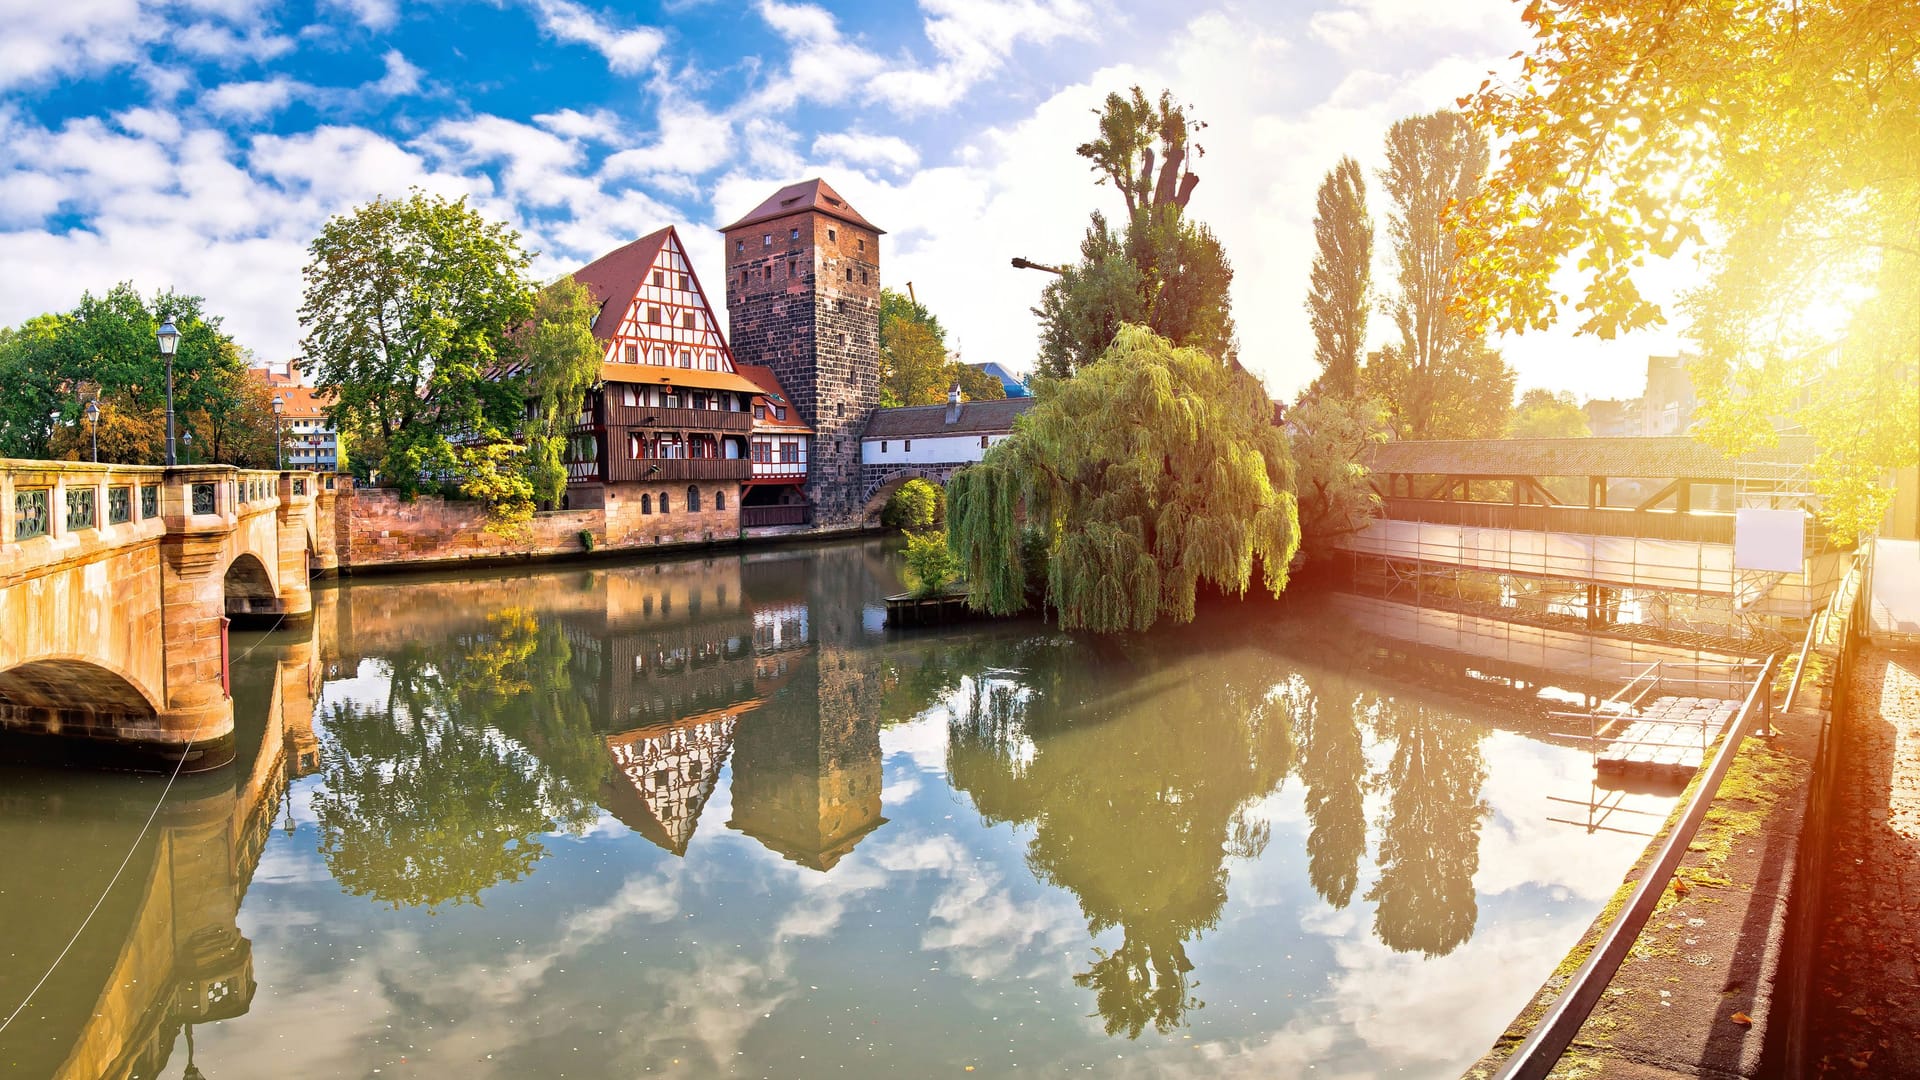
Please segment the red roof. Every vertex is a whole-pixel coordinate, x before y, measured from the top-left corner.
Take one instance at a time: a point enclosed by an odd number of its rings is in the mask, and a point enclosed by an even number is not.
[[[653,268],[668,237],[675,234],[673,228],[668,226],[603,255],[575,272],[573,278],[586,287],[601,305],[601,317],[594,322],[593,333],[603,344],[610,342],[649,271]]]
[[[770,408],[765,418],[754,420],[754,430],[769,429],[791,430],[797,433],[811,433],[811,429],[807,426],[771,368],[763,365],[736,364],[736,372],[761,388],[763,397],[769,399],[770,403],[786,407],[788,416],[787,420],[779,420]]]
[[[869,230],[878,235],[885,232],[865,219],[822,179],[817,178],[785,186],[744,217],[720,231],[725,232],[801,212],[812,211],[836,218]]]

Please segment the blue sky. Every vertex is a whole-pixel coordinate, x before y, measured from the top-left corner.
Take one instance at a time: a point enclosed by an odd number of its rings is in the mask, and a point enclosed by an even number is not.
[[[663,224],[679,224],[705,281],[719,288],[720,240],[710,229],[749,209],[779,184],[820,174],[888,233],[883,279],[915,290],[951,330],[966,359],[1031,365],[1040,274],[1010,270],[1009,256],[1070,260],[1090,210],[1118,205],[1071,150],[1091,133],[1091,110],[1110,89],[1171,87],[1209,123],[1192,211],[1219,231],[1237,270],[1234,299],[1244,358],[1277,395],[1290,394],[1314,374],[1304,311],[1314,187],[1343,152],[1377,168],[1385,129],[1396,117],[1447,106],[1527,42],[1514,5],[1502,0],[1306,0],[1296,3],[1095,4],[1084,0],[934,0],[824,4],[758,0],[621,5],[585,0],[330,0],[280,5],[244,0],[0,0],[8,31],[0,46],[0,320],[11,324],[122,280],[199,292],[261,360],[296,353],[304,249],[326,217],[413,186],[457,196],[520,228],[542,274],[556,275]],[[1556,332],[1503,343],[1526,385],[1600,396],[1637,394],[1647,354],[1675,347],[1669,331],[1604,344]],[[1377,280],[1388,280],[1384,220]]]

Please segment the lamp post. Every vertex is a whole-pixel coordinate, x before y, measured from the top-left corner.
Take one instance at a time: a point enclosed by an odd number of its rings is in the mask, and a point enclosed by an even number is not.
[[[98,423],[100,411],[97,399],[87,401],[85,412],[90,424],[91,431],[92,461],[98,464]]]
[[[188,458],[190,464],[192,436],[191,431],[187,430],[181,434],[181,441],[183,445],[183,454]],[[169,456],[171,461],[172,456],[171,453]]]
[[[155,334],[160,353],[166,360],[166,464],[171,467],[178,464],[176,453],[173,369],[173,361],[180,335],[170,319],[165,319]]]
[[[272,410],[275,420],[276,464],[276,470],[284,469],[283,450],[283,444],[281,434],[281,419],[284,409],[284,401],[277,394],[272,401]]]

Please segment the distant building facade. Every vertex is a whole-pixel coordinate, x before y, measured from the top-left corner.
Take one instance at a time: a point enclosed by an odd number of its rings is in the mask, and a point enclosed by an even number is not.
[[[303,383],[299,362],[296,358],[283,364],[270,364],[250,370],[265,384],[271,397],[281,403],[280,421],[285,447],[286,468],[322,472],[344,471],[346,464],[341,437],[326,416],[327,399]]]
[[[998,380],[1001,384],[1007,397],[1012,398],[1030,396],[1030,392],[1024,381],[995,360],[967,365]]]
[[[1585,409],[1591,434],[1597,437],[1637,436],[1660,437],[1685,434],[1690,431],[1699,403],[1686,367],[1691,358],[1683,355],[1669,356],[1648,356],[1645,384],[1642,395],[1634,399],[1596,399],[1586,402]]]
[[[916,476],[943,482],[961,467],[979,461],[993,445],[1011,435],[1015,420],[1036,402],[1030,397],[964,402],[955,387],[946,405],[919,406],[876,410],[863,433],[861,447],[863,500],[893,482]]]

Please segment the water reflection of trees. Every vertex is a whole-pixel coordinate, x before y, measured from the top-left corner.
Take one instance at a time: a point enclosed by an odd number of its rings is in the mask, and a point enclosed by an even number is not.
[[[1165,1033],[1180,1024],[1187,1011],[1200,1006],[1186,944],[1216,924],[1227,897],[1227,854],[1256,857],[1268,841],[1267,825],[1249,811],[1287,775],[1292,748],[1285,710],[1271,707],[1259,683],[1229,678],[1227,666],[1199,674],[1168,667],[1117,678],[1114,669],[1060,648],[1040,647],[1020,666],[1018,682],[976,679],[959,696],[950,725],[948,763],[954,785],[968,793],[988,822],[1015,821],[1035,826],[1026,861],[1038,878],[1073,892],[1094,936],[1117,928],[1122,942],[1113,950],[1096,949],[1094,962],[1074,980],[1092,991],[1108,1032],[1136,1037],[1149,1026]]]
[[[340,701],[326,713],[323,783],[313,802],[322,835],[321,852],[332,874],[346,890],[400,907],[466,903],[492,885],[521,879],[546,852],[538,837],[554,828],[580,828],[598,816],[591,797],[603,769],[587,726],[567,714],[578,705],[568,692],[567,643],[555,626],[544,627],[529,611],[510,609],[490,614],[484,627],[436,641],[411,643],[386,657],[388,692],[380,708]]]
[[[1087,662],[1086,652],[1049,640],[1001,646],[994,665],[974,665],[975,677],[954,677],[955,663],[939,662],[903,672],[895,690],[921,692],[949,683],[948,776],[988,821],[1032,825],[1026,861],[1037,877],[1074,893],[1093,936],[1118,929],[1119,947],[1100,950],[1074,981],[1091,990],[1108,1033],[1136,1037],[1150,1027],[1166,1033],[1201,1005],[1188,945],[1217,924],[1228,895],[1229,857],[1258,858],[1271,842],[1270,826],[1259,804],[1293,771],[1304,786],[1308,875],[1316,892],[1337,909],[1353,902],[1368,849],[1367,795],[1382,793],[1375,878],[1363,899],[1375,905],[1374,933],[1388,948],[1439,956],[1470,938],[1478,915],[1474,891],[1485,769],[1479,746],[1484,729],[1444,709],[1389,696],[1341,676],[1301,669],[1274,683],[1271,658],[1166,648]]]

